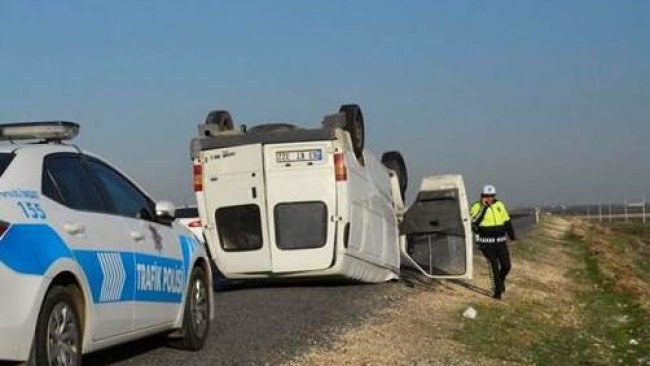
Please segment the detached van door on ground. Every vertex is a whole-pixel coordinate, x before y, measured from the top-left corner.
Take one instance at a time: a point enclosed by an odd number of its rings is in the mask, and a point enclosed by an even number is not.
[[[472,274],[473,238],[466,193],[462,177],[458,175],[438,175],[424,178],[415,201],[406,212],[401,226],[402,242],[402,257],[406,259],[407,264],[413,266],[428,276],[434,278],[459,278],[470,279]]]

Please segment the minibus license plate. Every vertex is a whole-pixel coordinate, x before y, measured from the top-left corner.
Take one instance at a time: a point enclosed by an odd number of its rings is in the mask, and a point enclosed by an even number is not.
[[[307,149],[309,150],[285,151],[276,152],[276,162],[281,163],[301,162],[320,161],[322,160],[322,149]]]

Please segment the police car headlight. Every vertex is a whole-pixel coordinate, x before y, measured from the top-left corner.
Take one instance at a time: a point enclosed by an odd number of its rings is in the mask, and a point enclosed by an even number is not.
[[[80,126],[76,123],[64,121],[50,121],[48,122],[32,122],[20,123],[0,124],[0,140],[45,140],[49,141],[64,140],[70,140],[78,135]]]

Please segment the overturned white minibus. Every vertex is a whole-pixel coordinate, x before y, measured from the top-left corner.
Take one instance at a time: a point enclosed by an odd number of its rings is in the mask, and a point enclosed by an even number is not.
[[[472,243],[466,196],[462,179],[458,176],[433,176],[425,179],[415,202],[408,210],[404,210],[403,198],[407,177],[403,159],[398,152],[386,152],[380,161],[364,148],[364,123],[361,109],[356,105],[343,105],[338,113],[326,116],[318,128],[306,129],[287,124],[266,124],[247,129],[243,126],[236,130],[228,111],[213,111],[199,128],[200,137],[193,139],[191,149],[194,168],[194,186],[207,245],[216,266],[229,279],[269,279],[335,277],[370,282],[381,282],[399,277],[401,263],[415,267],[429,276],[463,278],[471,276]]]

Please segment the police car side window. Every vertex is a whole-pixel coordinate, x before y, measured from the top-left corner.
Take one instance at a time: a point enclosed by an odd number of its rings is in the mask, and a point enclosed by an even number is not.
[[[64,200],[60,191],[53,179],[51,174],[48,170],[44,170],[42,177],[42,194],[48,197],[61,204],[65,205],[65,200]]]
[[[154,217],[151,201],[143,194],[129,181],[119,173],[104,163],[90,158],[87,163],[90,170],[96,177],[103,189],[111,206],[108,210],[112,213],[123,216],[153,221]]]
[[[0,176],[2,176],[2,175],[13,159],[14,155],[10,153],[0,153]]]
[[[78,155],[55,155],[46,157],[44,164],[42,187],[42,193],[46,196],[72,209],[101,212],[105,211],[103,203],[94,183],[92,179],[84,168]]]

